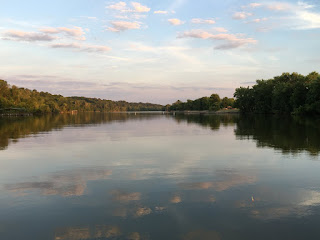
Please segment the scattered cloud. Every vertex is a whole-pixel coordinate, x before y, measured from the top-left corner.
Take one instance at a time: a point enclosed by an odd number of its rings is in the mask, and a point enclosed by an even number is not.
[[[108,28],[109,31],[118,32],[124,31],[132,29],[140,29],[141,26],[140,23],[136,22],[124,21],[112,21],[111,23],[112,25],[113,26]]]
[[[193,18],[191,21],[192,23],[197,24],[214,24],[216,23],[215,20],[211,19],[207,19]]]
[[[126,9],[127,4],[124,2],[117,2],[119,3],[112,4],[107,6],[106,8],[114,10],[122,11]]]
[[[58,43],[56,44],[52,44],[51,47],[54,48],[64,48],[75,49],[79,49],[80,51],[89,52],[101,52],[101,53],[110,51],[111,49],[110,47],[98,45],[81,44],[77,43]]]
[[[252,13],[246,12],[238,12],[234,13],[234,14],[232,18],[237,20],[246,19],[248,17],[253,15]]]
[[[131,4],[132,8],[128,7],[126,3],[124,2],[120,2],[106,6],[107,9],[109,9],[124,12],[129,12],[144,13],[149,12],[151,9],[149,7],[145,6],[140,3],[136,2],[131,2]]]
[[[85,33],[81,27],[68,28],[66,27],[60,27],[56,28],[50,27],[51,28],[46,28],[40,29],[40,32],[48,34],[58,34],[62,33],[68,36],[74,37],[79,40],[85,40],[85,36],[84,38]]]
[[[133,7],[135,12],[143,13],[144,12],[149,12],[150,10],[150,8],[141,4],[137,2],[132,2],[131,4]]]
[[[58,38],[45,33],[29,32],[14,30],[9,30],[4,33],[4,38],[5,40],[24,41],[30,42],[45,41],[52,41]]]
[[[175,26],[184,24],[185,22],[180,20],[176,18],[172,18],[174,19],[168,19],[168,21],[171,25],[175,25]]]
[[[153,14],[168,14],[168,11],[158,10],[153,12],[155,13]]]
[[[257,42],[258,41],[252,38],[244,38],[243,39],[242,34],[229,34],[225,33],[213,34],[203,30],[197,29],[195,30],[187,31],[183,33],[178,35],[178,38],[191,38],[208,39],[215,40],[224,41],[224,43],[215,47],[215,49],[229,49],[241,47],[241,46],[249,44],[256,44]]]

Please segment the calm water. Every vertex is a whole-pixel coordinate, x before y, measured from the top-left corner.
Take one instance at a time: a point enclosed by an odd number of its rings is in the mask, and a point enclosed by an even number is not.
[[[128,239],[132,240],[197,239],[203,240],[254,239],[320,239],[320,120],[288,117],[223,115],[218,116],[143,114],[92,114],[48,116],[39,118],[0,118],[0,240],[55,240]]]

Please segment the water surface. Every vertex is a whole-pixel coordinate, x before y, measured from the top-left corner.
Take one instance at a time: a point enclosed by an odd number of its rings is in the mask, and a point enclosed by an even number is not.
[[[222,239],[291,239],[318,239],[320,235],[319,223],[320,219],[320,120],[316,119],[268,116],[213,115],[209,116],[200,115],[122,114],[88,114],[50,116],[23,118],[0,118],[0,240],[43,240],[144,239]]]

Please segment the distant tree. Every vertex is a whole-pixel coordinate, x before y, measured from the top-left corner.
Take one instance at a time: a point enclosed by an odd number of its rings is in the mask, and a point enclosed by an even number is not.
[[[221,101],[221,108],[226,108],[230,106],[230,107],[234,107],[234,98],[232,98],[224,97]]]
[[[210,105],[209,110],[218,111],[220,109],[220,105],[221,101],[220,96],[217,94],[212,94],[210,97]]]

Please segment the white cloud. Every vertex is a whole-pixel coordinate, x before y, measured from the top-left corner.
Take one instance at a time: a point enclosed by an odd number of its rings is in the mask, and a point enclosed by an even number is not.
[[[111,48],[106,46],[98,45],[81,44],[77,43],[58,43],[56,44],[52,44],[51,47],[54,48],[62,48],[79,49],[80,51],[91,52],[107,52],[111,50]]]
[[[234,12],[233,19],[239,20],[242,19],[246,19],[248,17],[253,15],[252,13],[246,12],[236,12],[235,14]]]
[[[125,2],[119,2],[114,4],[106,6],[106,8],[113,10],[115,10],[123,12],[131,12],[142,13],[149,12],[150,10],[150,8],[141,4],[142,3],[135,2],[131,2],[131,4],[132,8],[129,8]]]
[[[85,33],[81,27],[76,27],[72,28],[62,27],[55,28],[49,27],[51,28],[44,28],[39,30],[42,32],[48,34],[56,34],[63,33],[67,35],[68,36],[75,37],[79,40],[85,40],[85,36],[84,38]]]
[[[124,2],[119,2],[114,4],[113,4],[106,7],[107,8],[109,9],[121,11],[126,9],[127,4]]]
[[[168,14],[168,11],[158,10],[153,12],[155,13],[153,14]]]
[[[141,4],[137,2],[131,2],[131,4],[133,7],[135,12],[141,12],[139,13],[145,12],[149,12],[150,10],[150,8],[146,6],[144,6]]]
[[[4,33],[5,40],[24,41],[32,42],[41,41],[52,41],[58,38],[45,33],[29,32],[13,30],[9,30]]]
[[[207,39],[215,40],[224,41],[224,43],[215,47],[215,49],[229,49],[236,48],[249,44],[256,44],[257,42],[258,41],[252,38],[243,38],[242,35],[229,34],[225,33],[214,34],[207,32],[203,30],[198,29],[196,30],[188,31],[178,35],[178,38],[186,38],[188,37],[192,38]]]
[[[311,12],[304,10],[306,11],[298,11],[296,14],[297,17],[300,22],[300,23],[297,27],[297,29],[311,29],[320,28],[320,14]]]
[[[112,26],[107,29],[114,32],[119,32],[132,29],[140,29],[141,26],[140,23],[136,22],[122,21],[113,21],[111,22]]]
[[[182,21],[176,18],[172,19],[168,19],[168,22],[172,25],[180,25],[184,24],[184,21]]]
[[[193,18],[191,21],[192,23],[197,24],[214,24],[216,23],[215,20],[211,19],[207,19]]]

